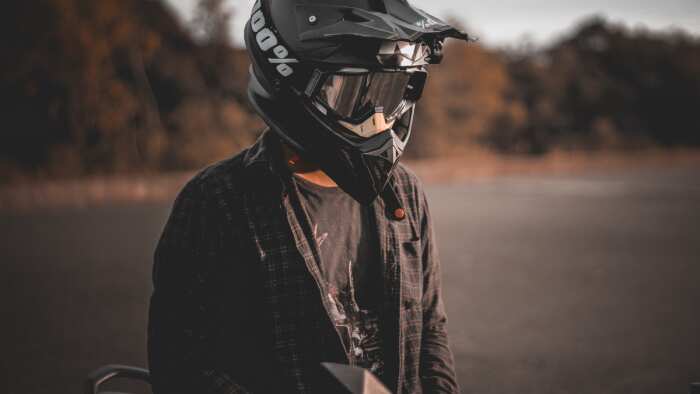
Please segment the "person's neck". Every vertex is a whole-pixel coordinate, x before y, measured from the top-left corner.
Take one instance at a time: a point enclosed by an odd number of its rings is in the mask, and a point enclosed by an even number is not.
[[[294,175],[302,178],[310,182],[323,187],[338,187],[338,185],[317,165],[304,159],[285,144],[282,144],[283,157],[286,165]]]

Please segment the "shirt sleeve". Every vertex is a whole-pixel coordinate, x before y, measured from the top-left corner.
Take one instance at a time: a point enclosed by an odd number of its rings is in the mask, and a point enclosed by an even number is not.
[[[425,193],[421,189],[419,198],[421,202],[421,229],[424,291],[422,300],[423,312],[423,325],[420,362],[420,376],[424,393],[460,393],[454,366],[454,358],[448,343],[447,328],[447,318],[441,294],[441,278],[440,261],[435,242],[435,237],[428,205]]]
[[[217,291],[215,267],[220,250],[220,221],[213,212],[214,205],[207,199],[202,182],[195,180],[189,182],[177,197],[154,254],[153,277],[153,291],[150,304],[148,335],[148,352],[152,386],[154,394],[200,393],[223,394],[248,393],[228,374],[218,369],[213,356],[213,336],[216,325]]]

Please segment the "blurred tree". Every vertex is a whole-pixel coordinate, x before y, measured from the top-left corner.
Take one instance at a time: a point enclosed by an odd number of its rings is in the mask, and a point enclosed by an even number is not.
[[[475,44],[452,43],[446,46],[445,62],[431,73],[426,91],[418,109],[416,130],[410,151],[414,155],[424,157],[440,154],[459,153],[460,150],[485,141],[490,143],[489,137],[494,131],[494,127],[504,125],[507,121],[509,129],[521,127],[526,121],[527,115],[521,103],[515,101],[510,98],[512,83],[504,57],[499,53]]]
[[[8,20],[6,37],[14,37],[2,51],[4,56],[14,61],[5,63],[0,73],[0,101],[7,114],[0,138],[0,179],[5,180],[21,174],[36,176],[77,176],[98,173],[169,170],[198,166],[225,157],[224,147],[229,147],[228,156],[253,139],[260,124],[248,109],[242,87],[247,74],[246,54],[230,47],[215,52],[194,42],[160,1],[124,0],[38,0],[30,2],[12,2],[7,5]],[[191,102],[195,102],[210,116],[183,123],[181,113],[190,113]],[[184,142],[196,140],[200,151],[193,156],[191,147]]]
[[[247,102],[248,58],[244,49],[230,47],[229,24],[232,12],[225,9],[223,0],[199,0],[195,21],[207,39],[196,41],[161,2],[156,0],[34,0],[30,2],[12,1],[5,5],[6,23],[0,25],[3,37],[0,50],[5,60],[0,67],[0,103],[5,117],[0,133],[0,182],[23,177],[67,177],[94,174],[192,169],[231,155],[253,141],[263,124]],[[416,126],[407,155],[417,157],[464,153],[476,144],[507,153],[540,154],[557,147],[572,149],[628,148],[647,146],[700,146],[700,120],[695,111],[700,101],[700,39],[681,32],[633,31],[594,17],[577,27],[570,35],[540,51],[524,45],[515,51],[489,49],[478,44],[447,44],[445,62],[430,75],[428,87],[417,111]]]
[[[231,46],[231,37],[230,24],[233,16],[233,12],[225,7],[226,0],[198,0],[192,22],[195,37],[205,43],[210,44]]]
[[[557,145],[575,148],[628,147],[653,144],[668,146],[686,145],[700,146],[700,120],[693,109],[700,101],[700,40],[679,32],[651,32],[642,30],[632,31],[594,16],[583,23],[569,36],[545,51],[511,62],[510,71],[516,82],[514,91],[530,112],[530,121],[526,128],[544,135],[543,143],[547,146]]]

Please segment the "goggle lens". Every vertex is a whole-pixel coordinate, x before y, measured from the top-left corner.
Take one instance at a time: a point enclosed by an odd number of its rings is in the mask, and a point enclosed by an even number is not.
[[[417,102],[420,98],[425,84],[427,75],[426,71],[377,72],[371,72],[352,74],[341,73],[329,74],[322,80],[320,89],[310,89],[317,92],[312,97],[342,120],[351,123],[361,123],[374,114],[382,112],[388,120],[392,120],[401,115],[410,104]]]
[[[351,118],[366,84],[366,75],[330,75],[322,86],[318,94],[318,98],[338,115],[343,118]]]

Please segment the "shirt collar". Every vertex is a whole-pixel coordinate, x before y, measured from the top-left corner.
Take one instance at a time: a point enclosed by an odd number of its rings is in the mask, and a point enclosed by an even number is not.
[[[282,152],[281,143],[277,136],[269,129],[265,129],[256,142],[246,151],[243,157],[243,166],[248,169],[251,177],[250,181],[256,184],[273,184],[279,187],[280,194],[284,196],[289,188],[289,184],[291,180],[291,174],[289,170],[282,160]]]
[[[243,158],[243,165],[250,170],[250,181],[260,185],[265,184],[271,186],[276,186],[281,196],[286,195],[289,191],[294,189],[291,173],[282,158],[283,156],[281,142],[277,136],[269,128],[264,130],[258,139],[246,152]],[[393,216],[396,209],[402,208],[402,204],[397,192],[394,188],[396,184],[392,175],[388,185],[378,198],[386,201],[389,216]],[[270,182],[260,182],[266,179],[270,179]]]

